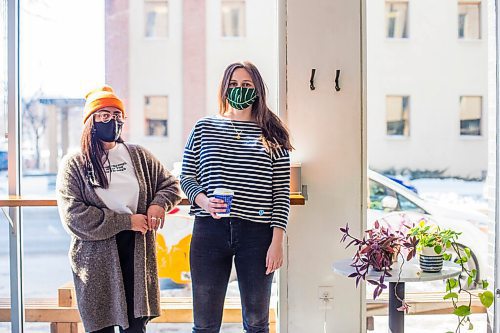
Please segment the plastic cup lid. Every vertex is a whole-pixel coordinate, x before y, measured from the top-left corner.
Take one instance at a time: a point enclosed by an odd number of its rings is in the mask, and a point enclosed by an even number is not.
[[[214,194],[223,195],[234,195],[234,191],[227,189],[222,188],[218,188],[214,190]]]

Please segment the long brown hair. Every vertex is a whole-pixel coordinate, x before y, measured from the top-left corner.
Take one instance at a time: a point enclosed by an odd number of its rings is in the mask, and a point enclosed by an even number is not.
[[[107,189],[109,186],[109,182],[105,172],[103,157],[107,156],[102,141],[95,136],[94,117],[92,116],[85,122],[81,138],[81,151],[84,164],[85,172],[88,182],[94,187],[101,187]],[[120,144],[124,142],[120,135],[116,142]]]
[[[271,111],[267,105],[266,98],[266,88],[261,75],[257,68],[250,61],[231,63],[225,70],[221,82],[219,90],[219,112],[222,116],[227,112],[229,105],[227,101],[227,93],[232,76],[235,70],[239,68],[244,68],[249,74],[252,80],[256,90],[257,99],[252,105],[251,115],[262,130],[264,142],[265,146],[273,148],[282,147],[288,150],[294,149],[290,142],[290,136],[288,131],[278,116]]]

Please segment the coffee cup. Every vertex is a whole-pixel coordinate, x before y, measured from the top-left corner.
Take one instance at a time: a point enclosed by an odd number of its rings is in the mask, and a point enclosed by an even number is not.
[[[224,201],[224,202],[227,206],[225,212],[222,212],[216,213],[217,216],[222,217],[229,217],[230,215],[231,206],[232,200],[234,196],[234,191],[227,189],[222,188],[218,188],[214,190],[214,196],[216,199],[220,199]]]

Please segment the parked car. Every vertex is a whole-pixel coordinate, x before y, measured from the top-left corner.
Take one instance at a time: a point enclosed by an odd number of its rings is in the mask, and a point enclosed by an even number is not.
[[[473,258],[468,264],[470,269],[474,268],[478,270],[477,281],[479,281],[487,266],[487,235],[476,226],[487,223],[488,218],[482,214],[464,210],[453,210],[436,205],[421,198],[414,192],[406,187],[376,172],[368,170],[369,186],[368,213],[367,223],[369,228],[377,220],[384,220],[389,223],[399,223],[403,217],[412,223],[417,223],[423,218],[443,228],[451,228],[462,233],[459,239],[459,243],[462,248],[469,247]],[[157,239],[159,277],[169,279],[178,284],[190,284],[189,257],[189,250],[193,220],[189,213],[189,206],[180,206],[166,216],[165,228],[158,230]]]
[[[405,187],[417,194],[418,194],[418,191],[416,187],[409,183],[409,182],[396,177],[395,176],[385,175],[388,178]]]
[[[417,194],[396,182],[376,172],[368,170],[369,185],[368,228],[377,220],[383,220],[391,224],[399,223],[403,217],[411,223],[418,223],[422,218],[444,229],[452,229],[461,233],[458,243],[462,249],[466,247],[470,248],[473,258],[467,263],[470,269],[477,269],[478,273],[476,281],[480,280],[486,272],[487,264],[487,246],[488,242],[487,235],[478,227],[488,225],[488,217],[478,212],[467,210],[450,209],[420,198]]]

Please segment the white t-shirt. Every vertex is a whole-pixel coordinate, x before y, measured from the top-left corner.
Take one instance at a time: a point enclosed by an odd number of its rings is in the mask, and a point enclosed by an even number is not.
[[[105,203],[108,208],[118,213],[124,213],[135,214],[137,209],[139,194],[139,185],[131,158],[127,148],[124,144],[118,143],[114,147],[108,151],[108,158],[104,157],[104,169],[109,182],[109,186],[106,190],[98,186],[95,190],[100,199]]]

